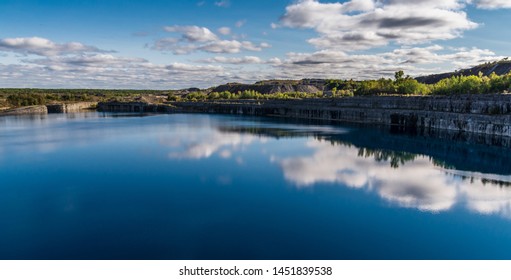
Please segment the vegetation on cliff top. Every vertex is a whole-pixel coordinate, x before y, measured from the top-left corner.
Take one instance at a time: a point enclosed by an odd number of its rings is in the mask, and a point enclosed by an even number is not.
[[[123,90],[93,89],[17,89],[0,89],[0,108],[19,107],[25,106],[42,105],[57,103],[88,102],[113,101],[131,101],[142,98],[147,95],[160,96],[166,95],[168,91],[146,90]]]
[[[333,80],[328,82],[327,86],[334,92],[348,92],[358,96],[390,94],[409,95],[444,95],[467,94],[508,93],[511,89],[511,74],[502,75],[500,76],[493,73],[489,76],[485,76],[480,73],[479,75],[461,76],[454,76],[441,80],[434,84],[429,85],[421,83],[409,76],[405,77],[403,72],[401,71],[395,73],[395,80],[385,79],[363,81],[343,80]]]
[[[246,90],[244,91],[240,91],[236,93],[232,93],[228,91],[218,92],[213,92],[209,94],[204,93],[200,92],[194,92],[182,97],[169,93],[168,96],[168,101],[195,101],[218,100],[232,100],[245,99],[264,100],[279,99],[283,100],[288,99],[300,99],[315,98],[319,98],[323,97],[323,93],[317,92],[319,93],[314,94],[302,92],[288,92],[268,94],[262,94],[256,91],[252,90]]]
[[[507,74],[511,72],[511,61],[509,58],[505,58],[499,61],[488,62],[475,66],[471,68],[458,70],[453,72],[444,73],[418,77],[416,78],[419,82],[427,84],[433,84],[437,83],[441,80],[453,77],[461,76],[465,76],[478,75],[481,73],[485,76],[489,76],[493,73],[499,75],[503,75]]]
[[[182,97],[170,93],[168,96],[168,101],[196,101],[219,100],[253,99],[258,100],[281,99],[296,99],[319,98],[325,97],[330,98],[356,96],[395,95],[441,95],[474,94],[503,93],[511,92],[511,74],[502,75],[500,76],[493,73],[489,76],[485,76],[481,74],[468,76],[455,76],[441,80],[438,83],[429,85],[421,83],[409,76],[405,76],[403,70],[395,73],[394,79],[385,79],[360,81],[350,80],[328,80],[325,84],[325,91],[313,94],[301,92],[288,92],[268,94],[262,94],[253,90],[246,90],[233,93],[227,91],[206,93],[202,92],[192,92]]]

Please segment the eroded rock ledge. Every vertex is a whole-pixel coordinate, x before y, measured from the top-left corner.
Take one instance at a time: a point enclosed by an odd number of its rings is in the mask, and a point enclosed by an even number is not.
[[[66,113],[79,112],[81,111],[95,109],[98,103],[96,102],[77,102],[75,103],[49,104],[50,105],[40,105],[23,107],[9,110],[0,112],[0,116],[13,115],[30,115],[58,113]]]
[[[143,103],[124,103],[114,102],[98,104],[98,110],[106,112],[143,112],[166,113],[212,113],[283,117],[374,124],[391,126],[398,130],[421,131],[436,129],[511,137],[511,95],[490,95],[434,96],[420,97],[383,96],[373,97],[359,97],[332,99],[276,100],[236,100],[197,102],[177,102],[166,105],[159,105]]]

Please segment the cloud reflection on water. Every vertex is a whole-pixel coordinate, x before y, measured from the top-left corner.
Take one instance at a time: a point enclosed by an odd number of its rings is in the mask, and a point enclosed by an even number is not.
[[[377,193],[383,199],[401,207],[414,208],[424,211],[437,212],[451,210],[456,204],[463,204],[472,211],[482,214],[497,214],[511,218],[511,188],[499,186],[496,181],[487,180],[486,174],[467,173],[473,179],[467,178],[460,173],[453,174],[433,164],[430,158],[421,156],[397,168],[390,167],[387,161],[377,161],[373,158],[361,157],[357,149],[344,146],[335,146],[323,141],[313,140],[306,143],[307,147],[313,150],[313,154],[308,156],[297,156],[278,158],[273,159],[282,168],[285,178],[300,188],[312,187],[320,183],[337,183],[351,188],[364,189]],[[506,183],[511,180],[510,176],[497,176]]]
[[[404,207],[409,207],[427,211],[438,211],[450,209],[455,203],[456,197],[456,190],[453,186],[454,178],[447,176],[439,170],[433,167],[428,159],[421,157],[396,169],[390,167],[387,161],[376,161],[372,158],[360,157],[357,149],[339,146],[333,146],[329,143],[316,140],[307,142],[307,147],[315,152],[309,156],[277,158],[275,160],[283,170],[285,178],[300,188],[311,187],[319,183],[337,183],[351,188],[366,189],[377,192],[384,199]]]
[[[335,145],[319,139],[307,139],[303,148],[297,148],[295,153],[307,155],[288,155],[274,151],[269,157],[271,161],[282,169],[284,178],[299,188],[310,188],[322,183],[328,183],[373,192],[393,205],[436,213],[453,209],[456,205],[461,205],[471,211],[482,214],[497,214],[511,219],[511,188],[507,187],[511,177],[508,176],[449,170],[437,164],[433,158],[401,152],[374,151],[347,145]],[[170,154],[171,158],[206,159],[216,154],[222,158],[236,158],[240,151],[256,143],[263,143],[274,136],[275,130],[271,129],[269,134],[263,133],[264,129],[244,128],[230,129],[221,128],[198,135],[191,131],[180,135],[174,144],[178,149]],[[293,137],[293,133],[286,134],[279,130],[278,136]],[[302,131],[297,137],[306,137]],[[312,130],[312,135],[317,135]]]
[[[258,137],[233,133],[223,133],[216,131],[211,131],[204,135],[197,135],[186,133],[179,133],[176,138],[165,141],[169,146],[180,147],[176,150],[169,153],[169,158],[184,159],[194,159],[196,160],[208,158],[216,154],[225,159],[230,158],[235,151],[242,149],[255,141]]]

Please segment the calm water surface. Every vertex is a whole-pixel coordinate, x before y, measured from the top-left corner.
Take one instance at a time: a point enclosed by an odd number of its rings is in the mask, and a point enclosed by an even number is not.
[[[511,163],[509,149],[492,139],[457,141],[442,135],[435,137],[400,135],[379,129],[323,124],[308,124],[256,118],[204,115],[168,115],[146,116],[88,113],[84,114],[0,118],[0,259],[511,259]]]

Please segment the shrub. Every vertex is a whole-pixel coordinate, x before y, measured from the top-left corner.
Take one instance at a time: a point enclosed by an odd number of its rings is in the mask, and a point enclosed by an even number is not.
[[[171,102],[175,101],[174,102],[182,100],[181,99],[181,97],[176,95],[173,93],[169,93],[167,97],[167,101]]]
[[[199,92],[192,92],[186,96],[186,99],[193,101],[202,101],[207,99],[207,94]]]

